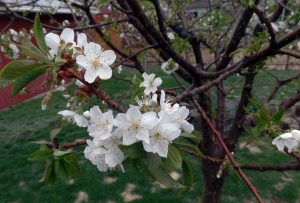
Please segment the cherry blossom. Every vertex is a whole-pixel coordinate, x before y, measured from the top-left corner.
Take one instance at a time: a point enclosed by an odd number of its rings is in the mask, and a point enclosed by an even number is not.
[[[291,132],[285,133],[278,136],[272,141],[272,143],[274,146],[275,144],[279,151],[280,151],[284,152],[284,148],[286,147],[288,152],[290,153],[291,152],[296,148],[298,147],[300,139],[300,131],[293,131]]]
[[[74,32],[73,30],[69,28],[65,28],[62,32],[60,36],[56,35],[58,34],[50,33],[46,34],[45,38],[46,44],[50,49],[49,52],[51,57],[54,58],[58,53],[58,51],[62,41],[66,44],[72,44],[73,47],[74,43]]]
[[[156,124],[158,120],[157,116],[155,112],[147,112],[143,114],[142,114],[137,106],[131,106],[126,113],[127,114],[121,113],[116,116],[116,126],[118,127],[118,131],[123,137],[123,144],[126,145],[130,145],[138,141],[139,140],[146,142],[144,143],[149,143],[149,130],[153,128]]]
[[[112,111],[108,111],[104,113],[102,113],[98,106],[95,106],[91,108],[89,112],[89,119],[90,117],[89,123],[90,123],[87,130],[88,130],[90,136],[94,137],[94,142],[98,143],[98,142],[107,138],[111,136],[112,131],[114,123],[114,118],[112,114]]]
[[[144,80],[140,85],[140,87],[145,87],[144,93],[147,95],[149,95],[151,93],[155,93],[157,91],[157,87],[161,85],[162,83],[162,81],[160,77],[155,78],[155,74],[151,74],[149,76],[147,73],[143,73],[142,75],[144,79]]]
[[[168,151],[168,145],[175,139],[180,136],[181,131],[179,127],[180,127],[180,125],[176,123],[172,123],[167,119],[166,119],[162,116],[160,119],[159,123],[151,130],[150,131],[150,141],[149,143],[143,142],[143,144],[145,151],[149,152],[156,153],[163,157],[167,157]]]
[[[90,83],[93,83],[97,77],[98,75],[100,79],[104,80],[108,79],[112,77],[112,70],[109,66],[114,63],[116,57],[115,53],[111,50],[109,50],[103,51],[100,45],[93,42],[90,42],[84,46],[84,55],[77,55],[76,60],[77,64],[85,68],[86,70],[84,77],[85,80]]]
[[[68,110],[64,110],[57,113],[62,116],[63,116],[63,118],[69,122],[74,123],[75,123],[80,127],[86,127],[90,124],[88,124],[88,120],[83,116],[75,112]]]

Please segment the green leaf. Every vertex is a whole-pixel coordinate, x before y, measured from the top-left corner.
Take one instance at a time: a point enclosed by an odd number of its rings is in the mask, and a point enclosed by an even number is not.
[[[194,178],[191,165],[190,164],[187,158],[185,157],[183,157],[182,165],[183,179],[183,184],[187,187],[184,189],[179,191],[177,194],[180,195],[185,192],[187,191],[193,186],[194,182]]]
[[[200,157],[206,158],[206,157],[200,150],[198,146],[188,143],[184,142],[176,141],[174,142],[177,147],[186,149],[192,153]]]
[[[57,150],[53,152],[53,155],[57,157],[67,155],[65,154],[69,154],[73,152],[69,150],[70,151],[63,151]]]
[[[196,131],[194,131],[191,133],[185,133],[181,134],[181,137],[186,138],[193,141],[197,143],[200,143],[201,139],[201,135],[200,137],[201,133],[200,132],[195,130]]]
[[[12,87],[12,95],[14,96],[18,93],[28,84],[34,80],[39,76],[43,74],[46,70],[46,68],[39,67],[39,68],[34,69],[30,71],[25,74],[22,75],[15,80]]]
[[[122,151],[126,156],[127,157],[133,159],[139,158],[145,156],[145,152],[143,148],[142,143],[136,143],[134,144],[129,146],[121,145],[120,144],[120,148]]]
[[[30,42],[25,42],[21,47],[21,52],[23,55],[31,57],[35,59],[43,62],[47,64],[51,64],[52,63],[46,55],[42,52],[35,46]]]
[[[155,155],[151,153],[147,153],[147,157],[148,169],[151,175],[159,182],[163,185],[167,187],[181,189],[182,189],[186,187],[172,179],[171,177],[168,173],[163,167],[162,165],[162,161],[160,157]]]
[[[30,71],[33,69],[37,68],[37,67],[42,65],[40,64],[39,64],[35,61],[31,60],[14,60],[16,61],[12,61],[6,65],[4,67],[0,73],[0,78],[2,79],[9,80],[13,80]]]
[[[180,151],[173,145],[169,145],[168,151],[168,155],[166,159],[163,159],[163,166],[168,170],[173,170],[180,169],[182,166],[182,155]]]
[[[277,123],[280,121],[284,114],[284,109],[281,109],[281,108],[277,110],[272,117],[272,122]]]
[[[71,175],[71,177],[76,177],[80,175],[80,167],[78,163],[78,161],[73,153],[69,154],[68,154],[62,157],[62,158],[64,162],[64,164],[68,165],[67,166],[67,169]]]
[[[29,156],[28,160],[30,161],[34,161],[43,160],[51,157],[52,155],[52,151],[50,149],[46,148],[42,148],[34,152]]]
[[[44,35],[43,28],[40,21],[39,13],[36,13],[35,19],[34,20],[33,29],[36,41],[39,47],[43,52],[47,54],[48,52],[48,48],[46,44]]]
[[[56,180],[57,174],[56,176],[55,169],[55,160],[51,160],[48,164],[45,170],[44,176],[43,180],[44,179],[50,184],[54,184]]]

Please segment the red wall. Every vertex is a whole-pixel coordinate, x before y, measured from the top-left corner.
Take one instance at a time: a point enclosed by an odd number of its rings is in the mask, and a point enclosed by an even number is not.
[[[33,97],[41,94],[46,92],[47,88],[43,85],[47,80],[46,76],[40,76],[39,78],[28,85],[26,89],[29,91],[24,94],[19,94],[15,97],[11,96],[11,87],[10,85],[4,88],[0,89],[0,109],[6,108],[10,106],[18,104]],[[17,30],[17,31],[23,28],[30,29],[32,28],[32,23],[22,20],[17,19],[9,26],[8,30],[10,28]],[[2,16],[4,15],[0,16],[0,30],[7,26],[11,19],[7,16]],[[1,69],[10,61],[9,58],[5,57],[3,53],[2,54],[0,50],[0,69]],[[58,16],[59,21],[62,21],[66,19],[70,20],[70,18],[65,16]],[[46,18],[42,18],[42,21],[46,23],[49,20]],[[33,19],[34,15],[30,16],[28,16],[32,19]]]

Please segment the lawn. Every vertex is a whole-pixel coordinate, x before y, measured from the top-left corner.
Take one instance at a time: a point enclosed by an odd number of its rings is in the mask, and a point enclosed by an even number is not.
[[[83,147],[77,147],[76,156],[80,160],[81,176],[74,180],[65,180],[61,179],[54,185],[49,185],[45,182],[38,181],[43,176],[44,162],[31,162],[26,159],[38,146],[31,141],[48,139],[51,129],[63,126],[62,131],[58,134],[58,138],[65,141],[89,137],[84,130],[71,125],[61,123],[57,112],[66,108],[66,100],[61,94],[55,93],[47,111],[42,111],[40,107],[41,99],[32,100],[5,110],[0,111],[0,161],[0,202],[48,203],[53,202],[57,203],[64,202],[78,202],[87,200],[87,202],[123,202],[127,200],[134,202],[196,202],[201,192],[202,178],[200,174],[200,166],[197,159],[191,157],[196,182],[190,191],[181,196],[176,197],[176,191],[163,188],[145,175],[127,167],[125,173],[117,172],[102,173],[83,157]],[[249,177],[265,199],[271,202],[296,202],[300,198],[298,188],[300,188],[300,173],[292,172],[281,173],[277,172],[260,173],[246,172]],[[240,163],[279,163],[291,159],[273,149],[269,139],[259,142],[256,147],[251,145],[243,148],[239,148],[236,157]],[[253,199],[245,184],[234,175],[230,175],[227,179],[223,191],[223,202],[227,203],[249,201]],[[115,93],[120,89],[130,90],[130,87],[127,81],[121,81],[114,78],[104,82],[102,87],[110,93],[116,99],[121,100],[127,96]],[[262,97],[270,93],[270,86],[276,81],[268,74],[262,72],[257,79],[255,89],[256,96]],[[300,84],[294,81],[287,88],[283,88],[278,95],[277,99],[281,99],[294,92]],[[233,92],[229,97],[232,101],[236,100],[236,93],[241,89],[241,84],[235,87]],[[293,72],[271,71],[278,76],[288,77]],[[164,76],[164,86],[172,86],[170,76]],[[231,77],[226,84],[232,84],[239,78]],[[92,99],[86,107],[98,104],[97,100]]]

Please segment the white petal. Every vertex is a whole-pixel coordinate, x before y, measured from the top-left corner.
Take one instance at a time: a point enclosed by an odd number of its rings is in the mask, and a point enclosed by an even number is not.
[[[57,113],[57,114],[61,115],[65,117],[70,116],[74,116],[76,113],[72,111],[68,110],[64,110]]]
[[[82,33],[81,33],[77,35],[77,46],[81,48],[84,47],[87,43],[87,38],[86,34]]]
[[[87,60],[86,56],[82,55],[78,55],[76,58],[76,63],[81,66],[85,68],[89,68],[87,64],[88,64],[87,61]]]
[[[97,76],[97,71],[94,69],[86,69],[84,77],[85,81],[87,81],[89,83],[93,83],[97,77],[98,75]]]
[[[91,108],[90,111],[90,116],[92,120],[98,120],[102,117],[102,113],[99,107],[97,106],[95,106]]]
[[[162,84],[162,80],[159,76],[158,78],[154,79],[154,84],[156,87],[161,85]]]
[[[109,66],[103,65],[105,66],[100,67],[97,71],[98,76],[103,80],[106,80],[111,78],[112,76],[112,70]]]
[[[194,131],[194,126],[185,120],[183,120],[182,122],[181,120],[181,125],[180,126],[185,132],[190,133]]]
[[[60,38],[62,41],[63,39],[66,44],[68,43],[70,43],[74,42],[74,30],[73,30],[69,28],[65,28],[62,32],[60,36]]]
[[[154,145],[153,143],[147,143],[143,142],[143,146],[145,151],[150,152],[156,153],[155,152],[153,149]]]
[[[88,57],[86,58],[92,59],[96,59],[100,57],[102,52],[101,47],[100,45],[93,42],[92,42],[88,43],[88,44],[84,46],[84,54]]]
[[[145,96],[146,95],[148,95],[152,92],[151,88],[146,88],[144,91]]]
[[[168,144],[169,144],[166,140],[162,140],[158,143],[157,144],[157,153],[162,157],[167,157],[168,151]]]
[[[128,131],[124,131],[123,136],[123,144],[126,145],[130,145],[136,142],[137,140],[135,136],[129,132]]]
[[[124,160],[124,153],[117,147],[114,148],[114,149],[105,155],[105,163],[110,167],[115,167],[119,164]]]
[[[107,50],[103,52],[100,57],[101,63],[105,65],[110,65],[114,63],[116,59],[116,55],[115,55],[114,51],[110,50]]]
[[[171,141],[175,139],[180,136],[181,132],[180,128],[179,130],[179,125],[175,123],[166,123],[168,124],[164,124],[160,126],[160,129],[162,133],[163,138],[164,137],[169,141]]]
[[[60,39],[58,35],[53,33],[48,33],[45,37],[46,44],[49,48],[54,50],[58,50],[58,49],[60,45]]]
[[[130,106],[130,107],[127,112],[126,115],[128,121],[137,121],[141,118],[142,114],[137,106]]]
[[[136,137],[137,139],[146,143],[149,143],[150,142],[149,137],[149,132],[148,131],[143,129],[144,130],[139,130],[139,131],[136,135]]]
[[[80,127],[87,127],[89,123],[88,123],[87,119],[82,116],[77,114],[77,115],[74,116],[74,120],[76,124]]]
[[[120,128],[122,129],[127,128],[128,124],[128,123],[127,119],[126,114],[122,113],[118,113],[120,114],[117,114],[115,121],[115,125]]]
[[[158,122],[158,118],[155,112],[147,112],[143,114],[141,120],[141,125],[146,128],[148,129],[152,129],[157,123]]]

